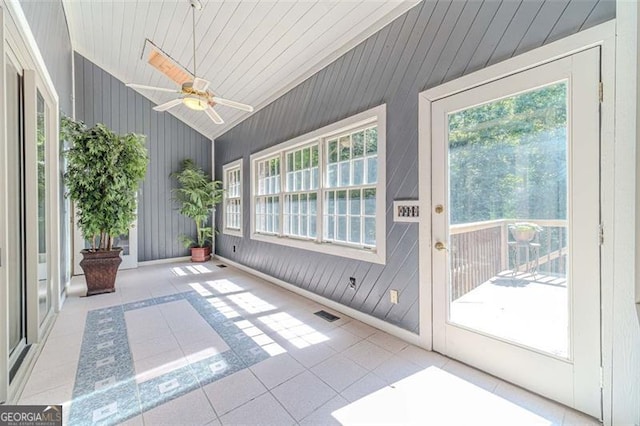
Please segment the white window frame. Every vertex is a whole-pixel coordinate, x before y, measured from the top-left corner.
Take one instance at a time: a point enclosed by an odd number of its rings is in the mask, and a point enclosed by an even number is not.
[[[251,185],[250,189],[251,225],[250,239],[254,240],[282,245],[379,264],[386,264],[386,103],[371,109],[287,141],[281,143],[251,155],[250,160]],[[324,190],[340,188],[327,188],[325,180],[326,160],[325,149],[326,141],[340,133],[348,132],[373,124],[377,124],[378,142],[378,173],[376,187],[376,248],[363,248],[323,241],[324,231],[323,226]],[[284,202],[286,178],[286,152],[298,148],[316,143],[319,145],[319,181],[317,213],[316,240],[305,239],[284,235]],[[274,235],[256,232],[256,224],[255,203],[257,188],[256,164],[260,161],[280,154],[281,191],[279,195],[280,207],[280,220],[279,233]]]
[[[224,190],[223,203],[223,234],[240,237],[243,237],[243,160],[242,158],[229,163],[223,166],[223,186]],[[227,204],[230,198],[227,191],[228,177],[228,172],[236,170],[234,169],[239,169],[240,181],[240,194],[239,198],[240,202],[240,219],[239,223],[240,225],[238,229],[234,228],[229,228],[227,225]],[[232,198],[236,199],[239,197],[234,197]]]

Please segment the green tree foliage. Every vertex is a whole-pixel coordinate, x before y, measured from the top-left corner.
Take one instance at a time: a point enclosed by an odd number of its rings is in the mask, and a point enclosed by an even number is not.
[[[567,137],[566,130],[567,124],[566,83],[562,82],[539,89],[453,113],[449,115],[449,165],[452,224],[507,218],[540,219],[565,219],[567,206]]]
[[[111,250],[114,237],[127,232],[136,215],[136,193],[147,169],[148,157],[144,142],[144,136],[132,133],[118,135],[100,123],[88,129],[82,123],[63,117],[61,128],[61,137],[72,142],[72,147],[65,152],[68,160],[68,168],[65,174],[65,180],[68,190],[67,194],[74,203],[77,212],[78,224],[84,237],[91,241],[91,250]]]
[[[184,159],[181,165],[181,171],[170,174],[178,180],[179,187],[173,190],[174,194],[174,200],[180,204],[180,213],[194,220],[196,227],[196,239],[186,235],[181,235],[180,240],[186,248],[194,246],[203,247],[212,240],[213,230],[212,226],[207,226],[211,216],[214,206],[222,201],[223,195],[222,182],[218,181],[212,181],[207,174],[190,159]]]

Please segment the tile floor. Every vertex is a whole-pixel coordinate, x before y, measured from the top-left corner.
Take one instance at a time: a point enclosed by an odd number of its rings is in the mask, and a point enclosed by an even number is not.
[[[499,425],[598,425],[593,419],[435,353],[425,351],[360,322],[337,313],[342,318],[330,323],[312,314],[324,307],[231,267],[218,268],[215,261],[199,265],[176,263],[119,272],[116,293],[91,297],[79,297],[83,292],[83,278],[74,278],[69,294],[18,403],[24,404],[64,404],[65,424],[192,425],[330,425],[334,424]]]

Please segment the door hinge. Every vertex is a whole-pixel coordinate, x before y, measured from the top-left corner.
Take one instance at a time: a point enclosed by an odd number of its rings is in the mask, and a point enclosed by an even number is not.
[[[598,87],[599,95],[599,102],[602,103],[603,101],[603,83],[601,80],[599,83],[599,89]]]
[[[599,240],[599,244],[602,245],[604,244],[604,227],[603,223],[600,223],[599,226],[598,236]]]

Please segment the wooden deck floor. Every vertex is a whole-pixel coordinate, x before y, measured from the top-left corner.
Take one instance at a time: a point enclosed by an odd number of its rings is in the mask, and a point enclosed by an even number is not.
[[[450,321],[478,331],[562,357],[568,357],[569,350],[568,291],[565,278],[526,273],[513,274],[512,271],[504,271],[451,303]]]

